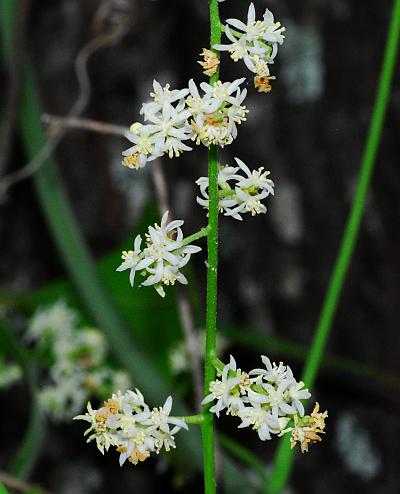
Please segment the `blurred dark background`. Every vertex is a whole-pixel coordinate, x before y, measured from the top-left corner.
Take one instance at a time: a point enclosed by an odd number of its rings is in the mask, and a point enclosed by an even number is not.
[[[220,153],[223,164],[238,156],[252,168],[264,166],[271,171],[277,195],[269,201],[267,214],[242,221],[221,218],[219,323],[309,346],[338,248],[355,185],[378,79],[392,2],[336,0],[255,0],[259,18],[267,6],[288,30],[272,72],[277,78],[269,95],[258,94],[252,89],[251,75],[227,56],[222,56],[221,80],[230,80],[249,75],[247,103],[250,112],[237,140]],[[78,94],[74,63],[81,47],[102,30],[108,34],[126,22],[126,30],[116,43],[98,49],[89,59],[90,95],[82,116],[125,126],[139,119],[139,109],[151,89],[152,79],[182,88],[191,77],[204,80],[197,62],[201,49],[209,44],[208,7],[205,0],[116,0],[104,19],[97,15],[101,1],[52,0],[33,1],[27,27],[27,42],[22,55],[33,62],[44,112],[55,115],[67,115]],[[327,352],[375,368],[377,373],[400,374],[399,76],[397,69],[362,229],[334,323]],[[314,396],[330,413],[324,442],[307,455],[298,455],[288,493],[400,493],[399,471],[400,449],[396,439],[400,433],[398,381],[356,376],[346,370],[321,369]],[[96,260],[115,249],[131,236],[144,209],[153,200],[149,166],[137,173],[120,166],[120,152],[128,146],[125,139],[78,130],[68,130],[54,154],[80,227]],[[174,491],[179,477],[162,461],[147,462],[139,467],[126,466],[120,470],[115,457],[101,457],[94,447],[84,447],[77,425],[49,426],[49,438],[31,479],[55,493],[128,492],[138,485],[142,493]],[[65,270],[41,213],[33,187],[29,180],[14,185],[0,209],[1,255],[0,255],[1,292],[26,292],[65,276]],[[206,217],[195,201],[195,180],[206,173],[206,149],[199,147],[177,159],[161,161],[168,181],[171,203],[176,216],[185,220],[186,235],[203,226]],[[232,421],[223,420],[220,427],[251,448],[267,466],[271,460],[274,443],[260,443],[252,432],[232,430]],[[17,130],[2,174],[16,170],[27,161]],[[259,352],[231,342],[230,349],[245,370],[259,365]],[[205,259],[201,255],[192,262],[198,295],[198,319],[204,306]],[[246,18],[248,1],[228,0],[220,4],[221,18]],[[12,447],[26,413],[13,404],[14,416],[5,419],[16,423],[2,436]],[[187,479],[180,492],[201,492],[201,482],[198,477]],[[6,104],[7,68],[1,70],[3,108]],[[298,376],[302,367],[301,359],[290,363]],[[243,465],[250,484],[257,482]],[[284,355],[273,355],[276,360],[291,359]],[[15,394],[6,394],[8,404]]]

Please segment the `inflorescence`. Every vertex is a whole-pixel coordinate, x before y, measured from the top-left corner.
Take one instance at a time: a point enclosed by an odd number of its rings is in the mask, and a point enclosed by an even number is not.
[[[274,184],[272,180],[268,178],[270,173],[262,167],[256,170],[251,171],[243,161],[238,158],[235,158],[238,167],[234,167],[227,165],[220,167],[218,176],[219,210],[226,216],[230,216],[238,220],[242,220],[241,214],[249,213],[253,216],[262,213],[266,213],[267,209],[261,202],[265,198],[270,195],[274,195]],[[208,191],[209,181],[208,177],[201,177],[195,182],[199,186],[202,197],[197,197],[197,202],[208,210],[209,204],[209,200]]]
[[[303,452],[308,450],[308,445],[322,440],[319,434],[324,434],[326,412],[320,414],[318,402],[310,416],[306,415],[302,401],[311,398],[310,392],[304,388],[304,383],[296,381],[289,366],[285,366],[281,361],[278,365],[265,356],[261,357],[266,369],[256,368],[247,373],[238,369],[234,358],[230,355],[230,362],[225,365],[221,364],[218,369],[219,378],[211,382],[209,388],[210,394],[203,399],[203,404],[213,403],[209,411],[219,416],[224,409],[227,415],[237,416],[241,421],[239,428],[250,427],[256,431],[261,441],[270,440],[272,434],[281,436],[290,432],[292,448],[298,441]]]
[[[189,261],[192,254],[199,252],[202,248],[192,245],[184,245],[183,240],[184,240],[181,228],[184,222],[181,220],[175,220],[169,223],[167,221],[169,212],[167,210],[163,216],[160,225],[149,226],[146,236],[146,247],[141,251],[142,236],[138,235],[135,239],[134,244],[134,250],[124,251],[122,254],[123,263],[117,268],[117,271],[122,271],[130,269],[130,282],[133,287],[136,272],[139,271],[146,278],[140,285],[147,286],[152,285],[161,297],[165,297],[165,292],[162,285],[174,285],[177,280],[182,284],[187,284],[187,279],[180,271]]]
[[[286,30],[279,22],[275,22],[272,12],[266,9],[262,20],[256,20],[256,14],[254,4],[250,3],[247,19],[247,24],[238,19],[227,19],[226,24],[223,28],[226,36],[231,43],[229,44],[217,44],[212,47],[219,51],[228,51],[232,59],[236,62],[242,60],[250,71],[255,74],[254,79],[254,83],[259,92],[271,92],[270,80],[275,79],[275,77],[270,75],[269,65],[273,64],[278,50],[278,45],[282,44],[284,40],[283,32]]]
[[[96,441],[97,448],[103,455],[112,445],[120,455],[119,462],[122,466],[126,460],[135,465],[141,461],[145,461],[153,451],[156,455],[163,449],[168,452],[175,447],[175,434],[183,428],[188,429],[186,422],[179,418],[170,416],[172,405],[172,397],[169,396],[162,407],[151,409],[145,402],[142,393],[137,389],[133,391],[129,390],[124,394],[119,392],[103,403],[103,407],[94,410],[89,402],[87,414],[75,416],[75,419],[89,422],[90,426],[84,434],[88,437],[87,442]]]
[[[171,89],[170,83],[163,86],[154,79],[150,101],[143,103],[140,112],[144,121],[133,123],[126,135],[133,145],[123,152],[123,165],[129,168],[139,170],[149,162],[166,155],[170,158],[179,157],[183,152],[192,150],[190,144],[225,147],[236,139],[239,125],[246,121],[249,111],[244,104],[247,94],[245,77],[240,77],[232,82],[196,83],[192,78],[184,89]],[[289,366],[273,363],[263,355],[264,369],[254,369],[247,373],[237,368],[235,359],[231,356],[228,364],[216,361],[217,378],[209,384],[209,392],[201,404],[209,406],[209,411],[218,415],[223,411],[242,420],[238,428],[252,427],[263,441],[289,433],[292,447],[299,442],[302,452],[307,451],[310,444],[319,442],[324,431],[327,412],[320,413],[318,402],[310,415],[306,415],[302,401],[309,399],[311,395],[302,382],[295,379]],[[175,446],[174,435],[187,425],[183,419],[170,416],[172,398],[168,397],[163,407],[150,409],[138,389],[123,394],[120,390],[95,411],[88,403],[88,412],[75,418],[89,422],[88,442],[94,440],[102,453],[113,445],[120,454],[120,465],[127,460],[135,464],[164,449],[168,451]],[[162,216],[160,225],[149,226],[143,246],[141,234],[135,237],[133,249],[122,253],[122,262],[116,271],[130,270],[129,279],[133,287],[137,271],[143,278],[141,285],[154,287],[161,298],[165,296],[164,286],[188,282],[181,269],[189,262],[191,255],[200,251],[200,247],[190,245],[191,240],[207,235],[207,227],[185,239],[181,227],[184,222],[179,220],[168,221],[168,210]],[[279,46],[283,43],[285,29],[266,8],[262,20],[257,20],[254,4],[250,2],[246,22],[231,18],[221,28],[230,43],[213,45],[211,50],[203,49],[201,65],[205,75],[212,76],[218,73],[220,62],[218,53],[227,51],[235,62],[242,61],[254,76],[254,86],[260,92],[271,92],[270,65],[274,63]],[[236,165],[219,166],[218,181],[219,212],[241,221],[243,214],[249,213],[253,216],[267,211],[262,201],[274,193],[274,184],[264,167],[252,170],[240,159],[235,157]],[[201,191],[196,201],[208,211],[209,205],[209,177],[200,177],[196,182]]]

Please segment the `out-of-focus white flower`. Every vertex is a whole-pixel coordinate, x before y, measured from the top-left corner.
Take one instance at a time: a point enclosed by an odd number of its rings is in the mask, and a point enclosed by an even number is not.
[[[110,384],[110,389],[119,390],[123,392],[127,391],[131,384],[131,380],[128,373],[126,371],[117,369],[111,373],[110,378],[111,383]]]
[[[190,356],[185,341],[180,341],[172,347],[168,354],[171,371],[175,374],[179,374],[190,371],[191,367]],[[196,332],[196,343],[195,347],[196,353],[202,360],[204,356],[205,340],[205,331],[203,329]],[[223,336],[217,333],[217,354],[223,354],[229,343],[229,341]]]
[[[232,167],[228,165],[220,168],[218,177],[219,195],[219,209],[226,216],[230,216],[238,220],[242,220],[242,214],[249,213],[253,216],[260,213],[264,213],[268,210],[261,201],[271,194],[274,194],[274,182],[268,178],[270,172],[261,167],[257,170],[251,171],[243,161],[238,158],[235,158],[238,167]],[[208,177],[201,177],[195,182],[199,186],[202,197],[195,198],[199,204],[208,209],[209,205],[208,187],[209,183]]]
[[[94,395],[101,398],[110,393],[112,389],[126,389],[131,385],[126,373],[110,367],[107,362],[108,347],[104,336],[98,329],[89,327],[78,328],[78,314],[66,305],[65,301],[59,301],[49,308],[37,310],[29,325],[26,335],[28,340],[34,340],[38,353],[44,355],[48,369],[47,380],[42,383],[39,393],[39,402],[43,411],[53,419],[58,420],[68,420],[81,411],[90,396]],[[48,363],[50,358],[50,367]]]
[[[279,22],[275,22],[273,15],[267,8],[263,16],[263,20],[256,20],[256,16],[254,4],[250,2],[246,23],[234,18],[227,19],[224,29],[225,35],[231,43],[225,44],[217,44],[212,47],[219,51],[228,51],[235,62],[242,60],[248,69],[255,74],[255,86],[261,92],[270,92],[269,80],[271,79],[268,65],[274,62],[277,53],[278,45],[283,43],[284,39],[283,33],[285,29]]]
[[[77,316],[76,312],[69,308],[64,300],[59,300],[49,308],[43,309],[38,309],[35,313],[28,327],[25,337],[28,341],[37,341],[47,337],[53,337],[57,332],[57,336],[64,335],[69,335],[70,328],[75,326],[77,322]]]
[[[143,287],[152,285],[160,296],[165,297],[165,292],[162,285],[174,285],[176,281],[187,285],[187,279],[180,271],[189,261],[192,254],[199,252],[202,248],[192,245],[185,245],[181,227],[185,223],[181,220],[175,220],[168,223],[168,210],[162,216],[160,225],[150,226],[146,235],[146,245],[144,249],[140,250],[141,240],[140,234],[136,237],[135,242],[134,251],[122,252],[123,263],[117,269],[117,271],[123,271],[130,268],[130,281],[133,286],[135,271],[141,271],[143,276],[146,278],[142,283]]]
[[[23,374],[22,370],[20,366],[15,364],[5,364],[0,370],[0,390],[5,389],[11,386],[17,382],[21,379]]]
[[[190,94],[186,99],[186,103],[191,112],[191,118],[190,123],[187,127],[191,132],[193,140],[198,144],[202,143],[206,146],[213,144],[223,147],[232,143],[237,136],[237,125],[246,120],[246,115],[248,111],[242,104],[247,94],[247,90],[239,88],[245,78],[234,80],[232,83],[228,82],[223,83],[219,80],[214,86],[204,82],[199,85],[204,93],[202,97],[193,79],[189,81],[189,88]]]
[[[322,432],[325,426],[324,421],[328,413],[318,414],[318,404],[310,416],[304,416],[304,408],[300,400],[308,399],[311,395],[304,387],[304,383],[296,381],[290,368],[282,363],[278,365],[272,362],[265,356],[261,356],[266,369],[254,369],[246,373],[237,368],[235,359],[231,356],[229,364],[223,367],[220,378],[210,383],[210,394],[205,397],[202,404],[215,403],[209,410],[218,416],[221,411],[225,409],[227,414],[236,415],[242,420],[238,428],[251,427],[256,430],[261,440],[270,440],[272,434],[282,435],[288,432],[292,433],[292,445],[300,441],[302,451],[306,451],[310,443],[321,440],[318,434]]]
[[[383,470],[384,463],[379,451],[371,438],[375,437],[375,433],[364,428],[357,418],[357,416],[350,412],[344,412],[337,417],[336,430],[335,445],[346,469],[353,474],[356,475],[366,482],[371,481],[381,474]]]
[[[88,436],[87,443],[95,439],[97,447],[102,454],[113,445],[120,454],[119,462],[121,466],[127,460],[136,465],[140,461],[145,461],[153,451],[158,454],[163,447],[166,451],[176,447],[174,435],[183,428],[188,429],[186,422],[178,417],[170,416],[172,405],[172,399],[170,395],[162,407],[151,409],[145,402],[143,396],[138,389],[134,391],[129,390],[125,394],[119,393],[113,394],[111,398],[103,403],[103,407],[97,410],[93,410],[89,402],[87,414],[75,416],[75,419],[89,422],[90,426],[84,434]]]

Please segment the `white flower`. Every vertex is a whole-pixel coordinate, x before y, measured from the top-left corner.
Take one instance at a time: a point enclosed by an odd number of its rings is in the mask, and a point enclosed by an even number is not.
[[[143,104],[140,112],[147,123],[144,125],[138,122],[132,124],[126,136],[134,145],[122,153],[124,157],[122,164],[127,167],[136,169],[143,168],[147,163],[165,154],[170,157],[179,156],[182,152],[192,150],[183,141],[190,139],[191,133],[186,122],[192,113],[185,106],[185,98],[190,90],[186,88],[179,90],[171,90],[168,83],[164,88],[154,79],[153,84],[153,92],[149,93],[153,100]]]
[[[145,116],[145,120],[151,115],[156,113],[163,109],[164,103],[171,104],[182,99],[187,96],[189,91],[187,88],[180,90],[170,90],[170,84],[166,84],[164,89],[158,81],[154,80],[153,83],[153,91],[149,94],[153,98],[153,102],[143,103],[140,113]]]
[[[288,391],[288,396],[291,401],[291,405],[298,413],[301,417],[304,416],[304,407],[300,400],[305,400],[310,398],[311,394],[307,389],[303,389],[305,384],[301,381],[299,382],[295,382],[289,387]]]
[[[274,194],[274,182],[268,178],[270,172],[261,167],[257,170],[251,171],[242,160],[235,158],[238,167],[232,167],[228,165],[220,168],[218,176],[219,198],[219,209],[226,216],[230,216],[238,220],[242,220],[242,214],[250,212],[252,216],[262,213],[266,213],[267,209],[261,201],[271,194]],[[208,191],[209,181],[208,177],[201,177],[195,182],[199,186],[202,197],[195,198],[199,204],[208,209],[209,205],[209,198]],[[244,176],[239,173],[243,172]]]
[[[296,411],[292,406],[288,405],[286,391],[291,381],[287,380],[280,383],[278,387],[276,387],[268,383],[263,383],[262,386],[265,394],[256,393],[250,390],[249,393],[249,400],[252,405],[259,404],[266,404],[271,411],[272,415],[275,417],[288,415],[297,413]]]
[[[120,272],[130,268],[130,273],[129,280],[132,287],[134,285],[135,273],[147,267],[151,262],[148,260],[143,259],[141,255],[142,253],[140,248],[141,246],[142,239],[140,235],[137,235],[134,242],[134,250],[127,251],[123,251],[121,257],[123,260],[122,264],[115,270]]]
[[[146,126],[151,134],[156,143],[156,147],[160,152],[168,154],[169,158],[180,155],[184,151],[189,151],[192,149],[182,142],[190,138],[190,133],[186,126],[186,122],[191,114],[186,108],[183,100],[175,107],[165,100],[161,110],[157,113],[146,113],[145,118],[151,123]]]
[[[222,371],[221,378],[211,382],[210,385],[210,394],[203,399],[202,403],[203,405],[211,402],[217,400],[216,404],[211,407],[210,411],[218,416],[222,410],[227,409],[227,414],[236,415],[240,409],[244,407],[244,402],[247,400],[240,395],[244,392],[240,385],[242,384],[243,380],[242,372],[236,368],[236,361],[231,354],[229,364],[225,365]]]
[[[253,429],[257,431],[259,438],[263,441],[271,439],[271,433],[277,433],[280,431],[279,427],[279,423],[276,417],[275,417],[268,411],[262,408],[260,404],[256,403],[251,407],[242,408],[238,413],[239,418],[241,418],[242,422],[238,427],[239,428],[249,427],[251,425]]]
[[[286,376],[287,369],[283,362],[279,362],[278,366],[274,361],[272,364],[269,358],[265,356],[261,356],[262,361],[267,369],[254,369],[249,372],[250,375],[254,374],[257,375],[262,375],[264,379],[268,382],[279,385]]]
[[[122,153],[125,158],[123,159],[122,163],[125,167],[136,169],[143,168],[148,161],[152,161],[157,158],[163,155],[163,151],[159,137],[153,132],[153,128],[149,125],[144,125],[137,123],[131,126],[129,131],[125,135],[134,145],[126,150]]]
[[[228,51],[235,62],[242,60],[250,71],[256,74],[255,82],[258,81],[256,87],[260,88],[258,78],[270,76],[268,65],[273,63],[277,53],[278,45],[283,43],[284,39],[283,33],[285,29],[279,22],[275,22],[272,14],[267,8],[263,16],[263,20],[256,20],[256,16],[254,4],[250,3],[247,16],[247,22],[245,23],[238,19],[227,19],[224,29],[225,34],[230,42],[229,44],[217,44],[212,47],[219,51]]]
[[[174,434],[182,428],[188,429],[188,427],[184,420],[170,416],[170,412],[172,408],[172,397],[169,396],[163,406],[164,407],[154,408],[150,411],[143,412],[134,416],[135,420],[139,422],[143,425],[150,426],[150,430],[154,430],[158,429],[167,434]],[[174,426],[172,430],[170,430],[170,423]]]
[[[180,271],[189,261],[192,254],[199,252],[202,248],[192,245],[184,245],[183,240],[184,240],[181,228],[184,222],[181,220],[174,220],[168,224],[168,210],[162,216],[160,227],[158,224],[150,226],[146,235],[146,247],[141,251],[141,237],[138,235],[135,240],[134,251],[123,252],[122,257],[124,261],[117,269],[117,271],[123,271],[130,268],[130,281],[133,286],[135,271],[142,271],[142,275],[146,278],[142,283],[143,286],[154,286],[157,292],[160,296],[165,297],[165,292],[162,285],[174,285],[176,281],[187,285],[187,279]]]
[[[236,163],[238,164],[240,169],[245,173],[245,177],[240,176],[236,185],[237,187],[242,188],[248,189],[253,188],[261,190],[266,190],[270,194],[274,195],[274,184],[272,180],[268,178],[270,171],[264,171],[263,167],[251,171],[243,161],[238,158],[235,158]]]

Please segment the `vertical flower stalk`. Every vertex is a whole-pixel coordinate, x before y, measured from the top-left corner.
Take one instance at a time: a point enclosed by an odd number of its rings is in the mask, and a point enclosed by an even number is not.
[[[208,246],[207,277],[207,301],[206,324],[206,335],[204,377],[205,394],[208,393],[210,383],[215,377],[215,369],[213,363],[216,353],[216,331],[217,309],[217,281],[218,247],[218,153],[216,145],[210,145],[208,156],[209,198]],[[205,494],[216,494],[215,460],[214,429],[213,415],[209,412],[210,404],[206,404],[203,409],[204,415],[204,421],[202,425],[204,476]],[[209,0],[211,35],[211,47],[221,42],[221,31],[219,15],[218,0]],[[210,83],[215,84],[219,78],[218,70],[210,77]]]

